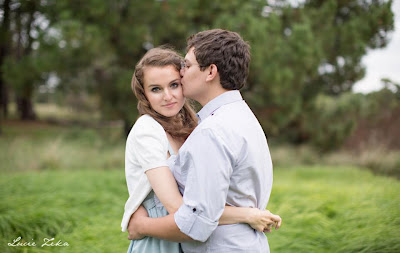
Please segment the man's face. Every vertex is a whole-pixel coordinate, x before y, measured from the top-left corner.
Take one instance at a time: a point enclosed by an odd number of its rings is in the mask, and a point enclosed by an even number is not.
[[[196,59],[194,52],[194,48],[191,48],[188,52],[185,57],[185,66],[181,69],[182,83],[184,96],[193,99],[197,101],[201,101],[201,100],[206,94],[206,88],[207,86],[205,81],[207,75],[207,71],[201,71],[199,64]]]

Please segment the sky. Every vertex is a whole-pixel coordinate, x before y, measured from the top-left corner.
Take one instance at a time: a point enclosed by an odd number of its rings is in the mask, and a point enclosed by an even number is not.
[[[389,44],[385,48],[381,49],[370,50],[367,55],[363,57],[362,62],[366,69],[366,74],[364,78],[356,83],[353,87],[353,91],[356,92],[367,93],[381,89],[383,86],[380,80],[383,78],[388,78],[393,81],[400,84],[400,0],[394,0],[392,4],[392,10],[394,13],[394,21],[395,23],[394,32],[390,34],[391,38]]]

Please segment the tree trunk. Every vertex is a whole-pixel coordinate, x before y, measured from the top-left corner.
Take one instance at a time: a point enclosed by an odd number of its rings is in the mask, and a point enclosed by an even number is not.
[[[36,115],[33,109],[33,105],[30,96],[25,96],[21,97],[18,97],[17,100],[17,107],[19,114],[21,120],[34,120],[36,119]]]
[[[0,78],[0,113],[1,117],[6,118],[8,118],[8,111],[9,97],[9,93],[7,85],[3,82],[3,78],[1,76]],[[4,73],[0,72],[0,76],[1,75]]]
[[[11,40],[10,39],[10,0],[5,0],[2,7],[3,11],[3,21],[1,25],[0,31],[0,119],[8,117],[8,111],[9,95],[8,88],[4,81],[3,72],[1,69],[1,65],[2,67],[5,57],[11,52],[9,52]]]
[[[33,0],[27,3],[28,15],[28,21],[24,24],[21,23],[22,18],[21,13],[19,8],[17,14],[17,20],[18,40],[17,59],[21,60],[22,57],[26,57],[30,55],[32,51],[32,47],[33,39],[31,35],[31,30],[33,22],[35,21],[34,14],[36,10],[36,4]],[[21,120],[36,120],[36,115],[33,109],[32,98],[33,91],[34,87],[32,83],[27,83],[19,94],[16,99],[17,105],[17,110],[19,114]],[[28,44],[25,47],[22,43],[22,37],[23,31],[26,31]],[[25,27],[21,26],[25,25]]]

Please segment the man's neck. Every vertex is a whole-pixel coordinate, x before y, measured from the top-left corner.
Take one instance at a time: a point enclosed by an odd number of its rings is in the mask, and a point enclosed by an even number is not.
[[[230,90],[225,89],[220,86],[219,87],[214,89],[210,89],[207,93],[208,94],[204,94],[204,96],[198,99],[196,99],[203,107],[212,100],[224,93]]]

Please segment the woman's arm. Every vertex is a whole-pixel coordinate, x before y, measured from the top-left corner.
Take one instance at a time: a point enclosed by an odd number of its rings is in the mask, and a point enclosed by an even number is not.
[[[158,198],[169,213],[175,213],[179,208],[182,204],[182,197],[178,189],[175,179],[172,174],[168,167],[157,167],[159,168],[150,169],[145,172],[152,187],[154,191]]]
[[[219,221],[219,225],[224,225],[240,223],[246,223],[250,225],[254,229],[261,232],[265,231],[266,232],[270,232],[270,230],[274,225],[277,230],[281,226],[281,222],[282,222],[281,218],[277,215],[272,214],[269,210],[261,210],[257,208],[237,207],[229,206],[225,206],[224,212]]]

